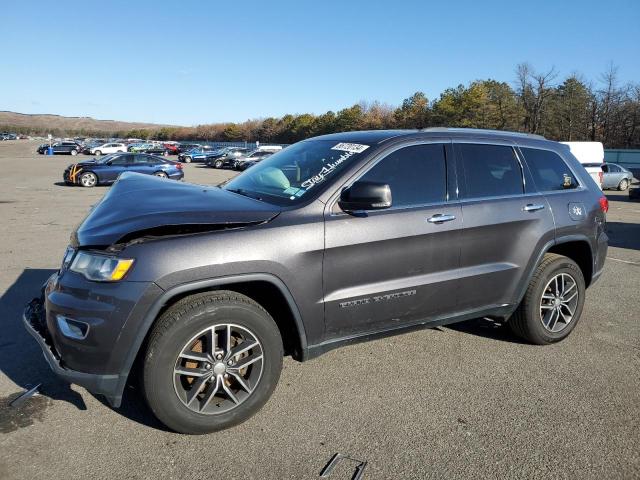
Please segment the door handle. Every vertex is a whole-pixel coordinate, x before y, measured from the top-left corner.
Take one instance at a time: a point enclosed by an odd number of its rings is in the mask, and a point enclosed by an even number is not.
[[[537,211],[545,208],[544,205],[540,204],[527,204],[527,205],[523,207],[523,211],[530,212]]]
[[[455,220],[456,217],[454,215],[446,214],[435,214],[427,219],[427,222],[431,223],[438,224],[450,221]]]

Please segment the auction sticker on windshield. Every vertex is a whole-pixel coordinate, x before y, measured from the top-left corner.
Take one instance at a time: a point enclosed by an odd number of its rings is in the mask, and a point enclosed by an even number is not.
[[[352,143],[339,143],[330,149],[337,150],[349,152],[354,153],[361,153],[370,147],[367,145]]]

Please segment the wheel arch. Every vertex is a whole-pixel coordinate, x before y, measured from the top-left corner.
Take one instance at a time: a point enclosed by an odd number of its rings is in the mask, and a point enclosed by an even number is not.
[[[513,305],[514,311],[524,297],[528,286],[534,274],[536,268],[540,263],[546,253],[554,253],[568,257],[577,263],[583,274],[586,288],[590,285],[593,277],[594,264],[593,251],[588,238],[583,235],[572,235],[558,238],[557,238],[546,243],[537,254],[536,260],[520,286],[515,304]]]
[[[162,313],[183,298],[203,292],[219,290],[231,290],[248,296],[261,305],[274,319],[280,331],[285,349],[285,355],[291,355],[295,360],[303,361],[307,359],[308,355],[306,332],[298,307],[291,293],[282,280],[272,274],[262,273],[257,273],[201,280],[175,286],[165,291],[151,306],[142,321],[128,355],[123,370],[120,375],[118,389],[120,398],[130,375],[140,359],[153,326]]]

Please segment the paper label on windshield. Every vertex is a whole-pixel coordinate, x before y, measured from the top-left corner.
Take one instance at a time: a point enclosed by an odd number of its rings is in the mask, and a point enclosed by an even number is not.
[[[370,147],[367,145],[352,143],[339,143],[330,149],[349,152],[354,153],[361,153]]]

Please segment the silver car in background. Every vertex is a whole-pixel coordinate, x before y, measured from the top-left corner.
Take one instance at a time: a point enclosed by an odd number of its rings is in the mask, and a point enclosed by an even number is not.
[[[626,190],[633,181],[633,173],[627,169],[619,165],[611,163],[606,163],[601,166],[603,173],[603,180],[602,185],[603,189],[616,189],[622,191]]]

